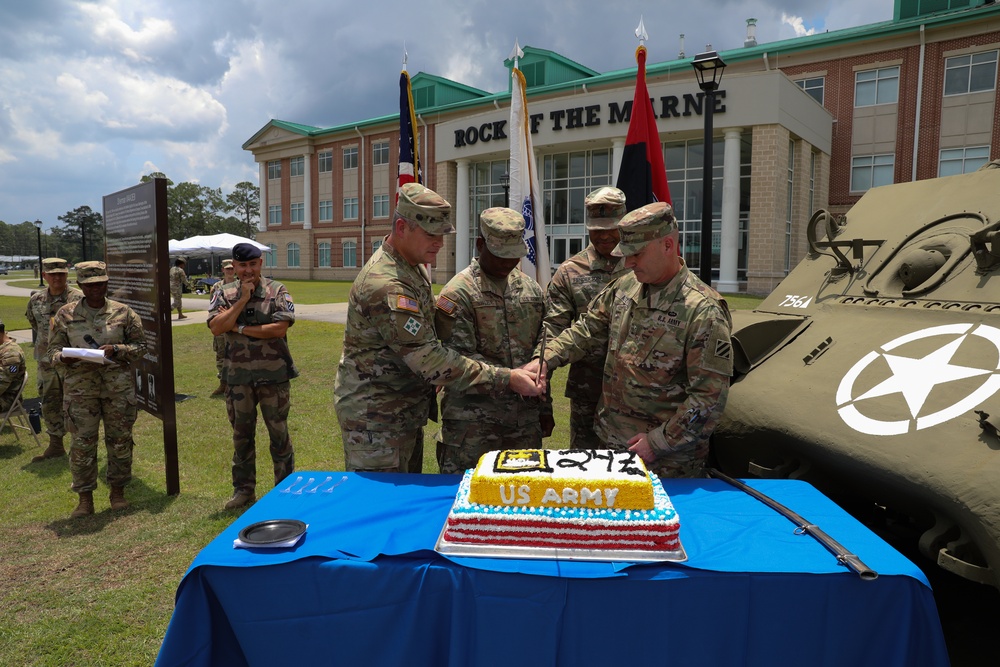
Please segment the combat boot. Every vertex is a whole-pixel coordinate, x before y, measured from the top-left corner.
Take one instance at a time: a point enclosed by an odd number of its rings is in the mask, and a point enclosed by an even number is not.
[[[254,494],[243,491],[235,491],[229,501],[225,502],[225,509],[237,509],[245,506],[257,500]]]
[[[220,383],[218,386],[211,394],[213,396],[224,394],[227,388],[225,383],[220,381]]]
[[[50,435],[50,441],[48,446],[43,452],[43,453],[32,458],[32,463],[43,461],[49,459],[62,457],[66,455],[62,437]]]
[[[94,514],[93,493],[90,491],[79,493],[79,502],[77,506],[71,514],[71,518],[77,518]]]
[[[122,510],[127,509],[129,505],[124,496],[124,487],[120,486],[112,486],[110,496],[110,505],[112,510]]]

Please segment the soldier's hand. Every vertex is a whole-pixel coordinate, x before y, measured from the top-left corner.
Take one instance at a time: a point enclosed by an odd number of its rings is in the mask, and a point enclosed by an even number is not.
[[[241,300],[248,301],[252,295],[254,291],[255,287],[253,281],[248,281],[244,282],[241,282]]]
[[[540,417],[540,423],[543,439],[551,436],[554,430],[555,423],[553,415],[549,414],[542,414]]]
[[[649,444],[647,434],[641,433],[632,437],[628,442],[629,447],[628,451],[636,453],[645,463],[650,464],[654,462],[656,458],[655,454]]]
[[[535,358],[520,368],[535,375],[547,377],[548,367],[547,369],[547,364],[543,363],[539,358]]]
[[[114,345],[102,345],[99,349],[103,351],[106,358],[111,358]]]
[[[520,395],[526,397],[533,397],[543,395],[546,389],[546,384],[544,376],[537,375],[524,369],[512,369],[509,384],[509,388]]]

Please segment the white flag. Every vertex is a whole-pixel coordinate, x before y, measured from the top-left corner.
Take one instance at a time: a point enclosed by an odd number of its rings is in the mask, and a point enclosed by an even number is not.
[[[527,108],[524,74],[515,66],[512,71],[513,78],[510,128],[510,207],[520,211],[525,219],[525,239],[529,253],[522,259],[521,270],[535,278],[544,291],[551,277],[544,227],[544,212],[530,133],[530,123]]]

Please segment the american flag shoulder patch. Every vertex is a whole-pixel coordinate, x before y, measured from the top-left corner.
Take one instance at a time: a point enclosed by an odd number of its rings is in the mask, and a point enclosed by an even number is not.
[[[419,303],[414,299],[405,295],[396,295],[396,305],[399,309],[417,313],[420,313]]]
[[[449,315],[452,315],[457,307],[457,303],[447,297],[442,295],[437,300],[436,307]]]

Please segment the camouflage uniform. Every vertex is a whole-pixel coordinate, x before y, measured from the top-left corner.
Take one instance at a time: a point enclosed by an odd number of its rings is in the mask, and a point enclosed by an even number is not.
[[[188,286],[188,280],[184,269],[180,266],[174,266],[169,270],[170,292],[172,299],[171,309],[179,311],[182,307],[182,296],[184,287]]]
[[[511,377],[509,370],[467,359],[441,345],[434,328],[434,304],[429,275],[423,265],[411,266],[390,243],[383,243],[361,270],[351,289],[342,355],[338,368],[335,386],[335,409],[342,430],[346,470],[362,470],[408,472],[413,451],[423,440],[423,430],[434,398],[433,385],[447,385],[458,393],[476,387],[498,396],[504,393]]]
[[[25,358],[23,352],[15,340],[9,339],[0,345],[0,412],[5,413],[11,406],[17,397],[25,376]]]
[[[78,289],[67,286],[63,293],[57,296],[51,295],[47,288],[33,293],[29,300],[26,312],[26,316],[34,333],[34,356],[38,366],[38,375],[37,382],[42,414],[48,435],[61,439],[65,433],[63,414],[63,397],[64,367],[50,363],[48,351],[50,332],[56,314],[61,307],[67,304],[74,304],[82,298],[82,293]]]
[[[71,434],[70,466],[73,477],[72,491],[80,493],[93,491],[97,485],[97,446],[100,424],[103,420],[108,459],[107,482],[111,487],[124,487],[131,479],[133,441],[132,428],[137,416],[135,389],[130,363],[139,359],[146,351],[145,335],[138,315],[127,305],[108,299],[100,309],[92,309],[82,300],[63,306],[57,313],[53,322],[49,347],[50,359],[55,365],[62,362],[61,354],[64,347],[91,348],[84,337],[89,334],[98,345],[117,345],[110,358],[116,364],[105,365],[84,361],[65,366],[63,408],[66,424]]]
[[[258,404],[269,435],[275,485],[294,471],[294,452],[286,424],[290,406],[290,380],[298,375],[285,338],[259,339],[231,331],[225,333],[225,359],[222,370],[222,380],[226,385],[227,414],[233,429],[233,446],[232,480],[235,492],[253,495],[256,483],[256,455],[255,438]],[[250,326],[282,321],[294,324],[294,303],[283,284],[263,277],[237,319],[238,324]],[[212,296],[208,321],[219,315],[221,307],[229,308],[240,299],[241,283],[237,281],[225,285]]]
[[[518,368],[530,361],[541,331],[544,308],[541,287],[531,278],[515,268],[505,279],[494,279],[483,272],[478,260],[474,259],[469,266],[449,281],[437,300],[436,329],[444,345],[468,358],[507,368]],[[541,412],[551,413],[551,402],[523,398],[510,392],[501,397],[457,391],[450,386],[443,391],[441,405],[442,429],[438,439],[437,456],[441,474],[457,473],[474,466],[481,455],[492,449],[542,448]]]
[[[585,249],[562,263],[549,284],[546,295],[546,309],[545,324],[549,337],[553,338],[569,327],[587,311],[590,302],[610,281],[628,271],[622,259],[610,260],[600,255],[591,243]],[[571,414],[570,423],[570,447],[580,449],[599,449],[601,444],[594,431],[594,420],[597,404],[600,397],[604,362],[606,354],[603,349],[571,365],[566,384],[565,396],[570,399]]]
[[[221,380],[225,356],[225,335],[213,336],[213,349],[215,353],[215,361],[217,369],[217,375]],[[214,284],[210,291],[210,302],[213,302],[217,293],[226,285],[221,281]]]

